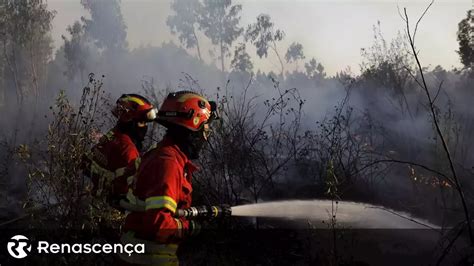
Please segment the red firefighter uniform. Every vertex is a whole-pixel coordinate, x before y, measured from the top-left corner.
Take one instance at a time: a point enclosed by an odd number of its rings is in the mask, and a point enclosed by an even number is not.
[[[175,254],[177,247],[175,244],[179,243],[190,229],[190,220],[174,218],[174,214],[178,208],[187,208],[191,207],[192,197],[191,198],[192,189],[191,182],[192,174],[197,168],[170,138],[166,138],[158,144],[157,148],[150,150],[143,158],[137,174],[136,183],[133,192],[135,199],[131,200],[137,205],[143,206],[144,212],[132,212],[127,217],[123,229],[126,237],[147,240],[151,242],[146,245],[147,249],[155,249],[156,252],[146,252],[156,255],[147,255],[141,256],[149,260],[153,257],[160,262],[162,261],[171,263],[176,260]]]
[[[135,206],[134,210],[127,215],[123,228],[122,243],[145,243],[145,254],[136,254],[121,256],[122,259],[130,263],[160,265],[178,265],[178,260],[176,256],[177,244],[187,236],[196,232],[197,224],[192,221],[182,218],[175,218],[176,209],[183,209],[191,207],[192,199],[192,173],[198,169],[190,160],[188,153],[183,152],[177,142],[178,137],[168,132],[164,138],[157,146],[144,155],[134,180],[133,195],[129,194],[128,201]],[[185,92],[170,93],[158,112],[158,122],[169,128],[176,126],[197,136],[203,136],[210,120],[213,108],[209,102],[201,96],[192,92]],[[207,140],[203,137],[199,141]]]
[[[126,195],[140,161],[140,155],[136,144],[141,143],[147,130],[146,123],[153,121],[156,117],[157,109],[145,98],[136,94],[123,94],[117,101],[112,113],[118,120],[117,124],[114,128],[101,138],[98,144],[94,146],[84,159],[84,166],[86,174],[90,176],[94,185],[93,192],[98,196],[106,194],[111,199],[117,199]]]
[[[90,167],[90,174],[94,187],[95,193],[100,195],[105,192],[113,196],[125,195],[128,191],[128,184],[131,183],[136,167],[139,163],[139,152],[135,145],[129,136],[114,128],[101,138],[98,144],[93,147],[87,157]]]

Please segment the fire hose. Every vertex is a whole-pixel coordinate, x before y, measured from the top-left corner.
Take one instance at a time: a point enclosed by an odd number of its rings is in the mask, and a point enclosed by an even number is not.
[[[176,217],[181,217],[189,219],[211,219],[231,216],[232,211],[230,206],[226,205],[220,205],[216,206],[202,206],[192,207],[185,209],[178,209],[175,214]]]
[[[212,219],[224,217],[230,217],[232,212],[230,205],[215,205],[213,206],[206,205],[202,206],[192,207],[189,208],[176,210],[175,217],[181,217],[189,219]],[[137,212],[144,212],[146,207],[133,204],[131,204],[128,200],[122,199],[119,206],[128,211]]]

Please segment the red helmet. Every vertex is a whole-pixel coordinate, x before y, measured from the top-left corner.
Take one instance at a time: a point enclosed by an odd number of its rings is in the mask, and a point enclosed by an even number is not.
[[[119,119],[120,122],[128,122],[132,121],[141,122],[150,122],[156,119],[157,113],[157,109],[145,98],[139,95],[135,94],[124,94],[116,101],[116,107],[112,110],[112,114]]]
[[[192,131],[199,131],[205,123],[218,118],[216,104],[215,102],[209,101],[197,93],[190,91],[177,91],[179,92],[170,93],[164,101],[160,109],[159,109],[157,121],[161,124],[167,127],[171,124],[182,126]]]

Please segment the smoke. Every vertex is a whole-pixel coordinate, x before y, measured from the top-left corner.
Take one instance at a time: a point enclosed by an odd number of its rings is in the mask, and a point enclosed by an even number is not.
[[[444,157],[440,151],[439,140],[435,136],[427,109],[425,95],[414,83],[403,87],[403,92],[388,81],[386,68],[372,75],[356,75],[344,70],[336,76],[319,76],[306,72],[300,66],[300,71],[290,71],[283,77],[271,72],[264,72],[254,69],[253,75],[228,70],[224,74],[217,66],[218,59],[216,47],[199,31],[197,35],[202,42],[201,51],[210,59],[209,50],[214,52],[213,60],[199,60],[196,55],[195,48],[186,49],[168,32],[152,32],[150,24],[146,26],[151,44],[137,45],[137,32],[131,32],[123,12],[131,3],[119,5],[119,1],[92,1],[86,6],[77,6],[69,13],[75,15],[74,19],[68,18],[71,26],[76,20],[81,27],[74,33],[63,31],[64,38],[73,44],[68,51],[61,38],[55,53],[47,64],[46,82],[41,91],[42,97],[37,101],[25,102],[21,109],[11,104],[0,107],[2,114],[0,125],[3,129],[2,134],[14,147],[21,143],[31,143],[33,138],[44,139],[47,131],[49,108],[60,90],[65,90],[71,101],[76,104],[88,79],[88,74],[104,75],[104,96],[112,102],[123,93],[144,93],[141,85],[153,83],[157,90],[194,89],[214,98],[226,95],[241,99],[248,83],[247,99],[256,97],[257,110],[263,110],[263,101],[279,96],[275,84],[283,91],[296,88],[304,101],[301,134],[307,130],[320,134],[316,123],[337,115],[336,108],[354,108],[349,129],[353,136],[363,136],[367,129],[380,128],[377,136],[380,141],[361,145],[372,145],[374,150],[384,156],[389,155],[396,159],[429,164],[438,170],[446,170]],[[449,143],[458,162],[472,162],[473,111],[472,107],[472,79],[455,71],[433,71],[428,77],[432,95],[437,95],[439,80],[445,80],[436,103],[438,107],[444,132],[449,135]],[[377,181],[374,192],[368,193],[365,185],[353,184],[363,194],[371,194],[372,200],[386,204],[401,206],[424,215],[439,217],[432,213],[439,209],[442,200],[432,186],[414,185],[409,175],[411,169],[406,165],[398,165],[381,176],[373,175]],[[378,210],[362,205],[340,204],[341,214],[353,215],[356,211],[367,211],[378,225],[391,222]],[[323,197],[325,189],[310,191],[320,173],[312,172],[298,178],[298,187],[305,189],[304,194],[313,197]],[[157,12],[144,11],[143,16],[160,15],[160,20],[164,26],[167,16],[172,13],[168,6]],[[17,187],[24,184],[24,174],[8,174],[9,186]],[[261,119],[263,112],[257,112],[255,119]],[[342,104],[345,96],[349,95],[347,103]],[[256,57],[253,50],[248,50],[252,57]],[[11,83],[5,82],[7,88],[11,90]],[[276,62],[275,58],[268,58],[268,62]],[[395,69],[395,74],[407,74]],[[67,76],[64,72],[72,73],[72,78]],[[58,10],[58,17],[62,15],[63,10]],[[363,221],[353,221],[357,226]],[[326,214],[321,208],[317,213]],[[368,116],[371,120],[370,124],[365,120]],[[405,76],[406,80],[411,80],[411,76]],[[281,44],[282,55],[285,47]],[[320,202],[324,207],[328,202]],[[433,174],[423,173],[425,177]],[[293,176],[285,179],[294,180]],[[230,62],[230,56],[225,61]]]

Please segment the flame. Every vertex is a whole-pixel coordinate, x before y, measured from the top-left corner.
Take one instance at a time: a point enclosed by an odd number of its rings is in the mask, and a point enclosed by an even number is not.
[[[435,176],[426,176],[422,174],[417,174],[414,168],[410,166],[410,171],[409,175],[413,182],[414,183],[427,185],[433,187],[446,187],[451,188],[452,186],[450,183],[442,178]]]

